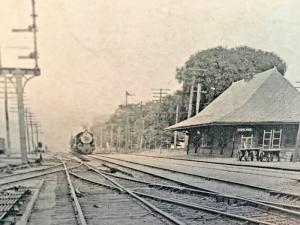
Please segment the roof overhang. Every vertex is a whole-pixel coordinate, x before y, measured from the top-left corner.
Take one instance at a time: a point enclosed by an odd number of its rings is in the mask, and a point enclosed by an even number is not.
[[[177,127],[172,128],[172,126],[164,129],[171,131],[186,131],[192,129],[203,127],[214,126],[240,126],[259,125],[271,125],[280,124],[278,125],[287,124],[300,124],[300,121],[258,121],[256,122],[247,121],[243,122],[216,122],[204,124],[192,125],[187,126]]]

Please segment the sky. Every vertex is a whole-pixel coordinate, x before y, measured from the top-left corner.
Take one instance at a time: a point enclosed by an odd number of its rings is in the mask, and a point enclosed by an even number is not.
[[[120,104],[125,103],[125,89],[136,95],[128,100],[131,104],[152,99],[152,88],[168,88],[173,91],[181,87],[175,79],[175,68],[182,66],[189,56],[197,51],[218,46],[232,47],[243,45],[274,52],[287,62],[288,69],[285,77],[294,85],[299,79],[300,41],[300,0],[254,0],[250,1],[238,0],[121,0],[35,0],[38,16],[37,20],[39,32],[38,37],[39,65],[42,71],[42,75],[31,80],[26,87],[26,103],[41,124],[43,132],[43,139],[54,151],[67,151],[70,135],[77,133],[82,125],[89,126],[102,115],[112,114]],[[16,59],[18,55],[27,55],[32,46],[32,34],[11,33],[11,28],[25,28],[30,24],[31,0],[0,0],[0,41],[3,66],[32,66],[32,61]],[[16,114],[11,114],[14,149],[18,149],[17,121]],[[0,98],[0,136],[4,136],[3,105]],[[15,104],[12,99],[11,106]]]

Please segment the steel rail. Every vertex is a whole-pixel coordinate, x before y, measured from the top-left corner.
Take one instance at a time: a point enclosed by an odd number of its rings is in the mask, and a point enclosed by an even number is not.
[[[39,172],[51,169],[57,167],[61,166],[64,164],[60,163],[58,164],[44,168],[42,168],[34,170],[29,171],[25,171],[18,173],[6,175],[0,176],[0,179],[8,177],[11,177],[20,175],[32,173],[37,172]]]
[[[22,178],[15,180],[10,181],[2,183],[0,183],[0,187],[6,185],[19,182],[22,181],[28,180],[44,176],[45,175],[47,175],[60,172],[64,171],[64,169],[58,169],[54,171],[44,172],[40,174],[34,175],[28,177]],[[76,168],[82,165],[78,165],[73,167],[72,168],[72,169]]]
[[[123,192],[124,194],[124,191],[118,187],[114,186],[113,186],[99,182],[94,181],[92,180],[79,175],[73,172],[69,171],[69,174],[81,180],[88,182],[93,183],[106,188],[110,189],[115,190],[121,193]]]
[[[220,215],[221,215],[234,219],[246,222],[248,223],[249,222],[261,225],[273,225],[273,223],[265,222],[266,221],[257,220],[246,217],[233,214],[221,211],[213,208],[200,205],[189,202],[186,202],[178,200],[173,200],[169,198],[164,198],[152,195],[150,195],[138,192],[134,192],[138,195],[142,197],[150,198],[156,200],[166,202],[177,205],[183,206],[188,208],[192,208],[198,210],[200,210],[215,214]]]
[[[64,161],[63,163],[64,167],[67,178],[67,179],[69,186],[71,195],[74,202],[75,208],[74,207],[76,214],[77,212],[77,217],[81,225],[87,225],[85,218],[80,205],[78,199],[76,195],[75,190],[72,183],[68,169]]]
[[[156,169],[161,169],[159,170],[167,171],[180,174],[187,175],[200,178],[207,180],[211,180],[239,186],[246,187],[258,190],[264,191],[270,194],[278,194],[295,198],[300,198],[300,195],[288,192],[284,192],[263,187],[257,186],[252,185],[244,183],[232,181],[224,179],[211,177],[207,176],[184,172],[177,170],[170,169],[164,168],[158,166],[154,166],[141,163],[133,162],[129,160],[120,159],[111,157],[103,156],[100,157],[107,158],[113,160],[121,161],[132,164],[139,165]],[[90,157],[104,161],[109,162],[114,164],[113,162],[99,158],[99,156],[88,156]]]
[[[119,188],[133,198],[137,200],[150,209],[171,222],[177,225],[184,225],[185,223],[181,221],[180,221],[171,215],[161,210],[155,206],[139,196],[133,192],[124,187],[117,182],[112,179],[96,169],[89,165],[85,163],[82,163],[86,166],[91,170],[95,172],[111,182],[113,184]]]
[[[222,215],[226,217],[234,219],[245,222],[251,222],[256,224],[267,225],[273,225],[273,223],[270,223],[241,216],[229,213],[223,212],[217,209],[187,202],[163,198],[156,196],[152,195],[148,195],[140,192],[132,191],[132,193],[137,195],[141,197],[151,198],[152,199],[166,202],[181,206],[198,210],[205,211],[212,214]],[[118,187],[112,186],[88,179],[76,174],[77,173],[69,173],[72,175],[82,180],[101,186],[111,189],[114,189],[118,191],[122,191],[122,188]],[[88,167],[93,171],[97,173],[98,173],[96,169],[93,168],[86,165]],[[112,183],[117,183],[116,181],[112,180]]]
[[[158,184],[144,181],[136,179],[137,178],[128,178],[112,174],[107,173],[103,173],[109,176],[133,182],[135,182],[143,184],[150,186],[148,187],[160,188],[177,191],[197,194],[214,197],[216,198],[220,197],[229,199],[233,199],[239,201],[247,202],[258,206],[265,209],[265,208],[269,208],[274,210],[291,214],[300,217],[300,212],[295,210],[300,210],[300,206],[297,206],[286,204],[277,203],[268,201],[254,200],[247,198],[236,196],[226,194],[217,192],[215,192],[208,190],[205,191],[201,190],[182,187],[165,185],[163,184]],[[285,209],[288,208],[290,209]],[[292,209],[294,210],[289,210]]]
[[[260,200],[255,200],[248,198],[237,196],[227,194],[219,192],[217,192],[202,188],[179,181],[169,178],[148,172],[143,171],[136,168],[129,167],[119,164],[111,162],[113,164],[138,171],[149,175],[157,177],[162,179],[171,181],[185,186],[190,187],[191,188],[179,187],[178,190],[184,190],[194,192],[195,194],[199,194],[213,196],[218,196],[226,198],[234,199],[240,201],[244,201],[258,205],[262,206],[264,208],[268,207],[269,208],[279,211],[287,213],[300,217],[300,212],[295,210],[299,210],[300,207],[298,206],[291,205]],[[131,180],[137,182],[146,184],[147,182],[131,178],[126,178],[111,174],[107,174],[107,175],[116,177],[122,179]],[[159,186],[163,187],[168,188],[167,185],[161,185],[148,183],[151,185],[159,187]],[[171,189],[176,187],[172,186],[168,187]],[[286,209],[286,208],[290,208],[291,209]],[[103,159],[98,159],[101,160]],[[289,210],[292,209],[294,210]]]

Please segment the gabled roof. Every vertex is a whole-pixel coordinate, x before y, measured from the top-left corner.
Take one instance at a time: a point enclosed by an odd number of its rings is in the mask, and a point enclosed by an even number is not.
[[[296,123],[300,122],[300,94],[296,88],[295,88],[274,68],[261,73],[257,74],[249,81],[242,80],[235,82],[225,91],[197,115],[191,118],[176,124],[167,128],[169,130],[186,130],[192,127],[206,126],[214,124],[218,125],[225,124],[243,124],[266,123]]]

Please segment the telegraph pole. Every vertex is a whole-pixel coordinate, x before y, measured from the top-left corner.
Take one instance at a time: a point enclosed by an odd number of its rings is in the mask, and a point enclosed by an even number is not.
[[[198,83],[197,86],[197,95],[196,110],[196,114],[198,114],[200,109],[201,95],[202,91],[202,87],[201,83]]]
[[[27,142],[27,146],[28,150],[27,148],[28,153],[31,153],[30,139],[29,130],[29,118],[28,111],[29,110],[25,109],[25,116],[26,132]]]
[[[128,97],[131,96],[135,96],[134,94],[130,94],[126,89],[125,94],[125,103],[126,119],[126,125],[125,140],[125,149],[127,150],[129,146],[129,135],[130,123],[129,118],[130,114],[129,116],[129,111],[127,111],[128,107]]]
[[[160,143],[160,150],[162,146],[162,132],[160,132],[161,113],[161,104],[163,99],[167,94],[168,96],[168,91],[170,91],[170,89],[160,88],[158,89],[151,89],[155,92],[153,92],[153,97],[157,102],[158,100],[158,109],[157,126],[157,135],[159,135]],[[156,144],[156,140],[155,138],[155,142]]]
[[[7,87],[7,78],[5,75],[4,79],[5,91],[4,89],[5,93],[5,114],[6,126],[6,130],[7,146],[7,156],[10,157],[11,151],[11,145],[10,130],[9,115],[8,108],[8,104]]]
[[[117,145],[118,151],[120,148],[120,141],[121,131],[121,127],[118,127],[117,132]]]
[[[100,141],[99,146],[100,144],[100,150],[102,150],[103,146],[103,127],[100,127]]]
[[[192,117],[193,105],[194,90],[195,82],[195,74],[192,79],[191,87],[190,88],[189,105],[188,110],[188,114],[187,119],[191,118]],[[200,81],[197,86],[198,87],[197,92],[197,97],[196,110],[196,114],[198,113],[200,108],[201,92],[202,87],[200,83]],[[206,71],[206,69],[190,68],[192,69],[187,69],[187,71],[193,71],[197,72],[198,71]],[[187,134],[185,137],[185,147],[188,152],[188,140],[189,136]],[[200,77],[203,77],[202,73]]]
[[[141,110],[141,121],[142,119],[141,124],[142,122],[141,127],[140,142],[140,149],[143,149],[144,142],[144,138],[145,122],[143,110],[143,104],[142,100],[140,104]]]
[[[114,128],[114,124],[109,125],[111,126],[110,133],[110,141],[111,149],[113,148],[114,142],[113,144],[114,140],[114,131],[113,133]]]
[[[193,106],[192,108],[193,101],[194,89],[195,80],[195,77],[193,77],[192,83],[190,89],[189,103],[188,110],[188,114],[187,119],[189,119],[192,115]]]
[[[178,123],[179,115],[179,104],[177,104],[176,107],[176,113],[175,120],[175,124]],[[176,130],[174,133],[174,149],[177,149],[177,137],[178,133]]]
[[[38,146],[39,140],[39,134],[38,123],[34,123],[36,138],[36,142]]]
[[[32,119],[33,115],[32,115],[31,111],[28,110],[29,123],[31,132],[31,140],[32,150],[34,150],[35,146],[34,140],[34,136],[33,123]]]

